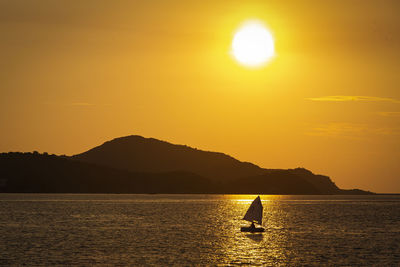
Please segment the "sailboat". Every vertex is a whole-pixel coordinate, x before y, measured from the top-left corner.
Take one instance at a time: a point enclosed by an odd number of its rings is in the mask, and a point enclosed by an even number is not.
[[[263,206],[262,205],[261,200],[259,195],[251,204],[243,218],[243,219],[252,223],[251,226],[247,227],[241,227],[241,232],[264,232],[265,230],[264,228],[260,227],[255,227],[254,224],[255,223],[262,225]]]

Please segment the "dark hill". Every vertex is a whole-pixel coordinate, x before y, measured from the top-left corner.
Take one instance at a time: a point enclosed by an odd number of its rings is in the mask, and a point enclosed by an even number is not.
[[[329,177],[314,175],[305,169],[283,170],[266,170],[265,174],[232,180],[226,183],[215,182],[192,173],[180,171],[151,173],[147,172],[132,172],[124,170],[120,170],[100,165],[73,160],[67,157],[35,153],[0,153],[0,192],[47,193],[228,193],[251,194],[365,194],[366,192],[359,190],[341,190],[334,187],[329,191],[325,185],[316,186],[316,182],[329,185]]]
[[[192,172],[204,177],[214,180],[223,181],[231,180],[242,177],[259,175],[265,172],[262,168],[247,162],[242,162],[222,153],[204,151],[181,145],[177,145],[151,138],[146,138],[139,136],[133,135],[114,139],[83,153],[71,157],[81,161],[104,165],[118,169],[139,172],[157,172],[182,171]]]
[[[325,194],[334,194],[343,193],[329,177],[322,175],[314,174],[310,171],[306,169],[302,168],[295,168],[297,169],[281,170],[268,170],[268,174],[272,175],[277,171],[286,171],[289,173],[288,174],[297,176],[302,179],[313,185],[313,187],[317,189]]]
[[[231,193],[298,194],[333,194],[368,193],[360,190],[341,190],[326,176],[314,174],[308,170],[301,168],[285,170],[265,169],[251,163],[243,162],[223,153],[204,151],[181,145],[177,145],[155,139],[133,135],[114,139],[83,153],[70,157],[76,160],[110,167],[116,169],[133,172],[145,172],[150,173],[183,171],[195,174],[208,179],[213,183],[214,192]]]
[[[0,192],[50,193],[197,193],[212,192],[213,189],[211,183],[206,179],[194,174],[185,172],[149,173],[129,172],[98,165],[76,161],[63,157],[34,153],[0,153]]]
[[[299,176],[290,172],[283,170],[276,170],[276,171],[253,177],[240,178],[228,184],[229,190],[230,192],[242,194],[246,194],[246,192],[252,192],[258,194],[312,194],[324,194],[327,192],[323,192],[311,183]]]

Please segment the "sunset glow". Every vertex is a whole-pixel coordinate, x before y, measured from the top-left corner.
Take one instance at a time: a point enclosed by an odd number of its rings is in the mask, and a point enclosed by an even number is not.
[[[376,192],[399,192],[400,154],[400,77],[398,73],[400,66],[400,29],[400,1],[364,1],[362,5],[354,1],[263,1],[253,0],[230,3],[223,1],[115,1],[32,1],[3,1],[0,5],[0,75],[1,81],[0,104],[0,151],[35,151],[71,155],[83,152],[116,137],[139,135],[211,151],[223,152],[239,160],[253,163],[265,168],[282,169],[302,167],[330,177],[342,188],[359,188]]]

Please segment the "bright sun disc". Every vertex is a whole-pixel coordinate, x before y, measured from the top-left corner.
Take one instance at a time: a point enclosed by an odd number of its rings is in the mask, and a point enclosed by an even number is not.
[[[262,65],[270,60],[274,55],[274,42],[273,38],[271,34],[261,22],[253,21],[244,24],[235,34],[232,43],[232,52],[237,61],[246,66],[253,67],[257,67]]]

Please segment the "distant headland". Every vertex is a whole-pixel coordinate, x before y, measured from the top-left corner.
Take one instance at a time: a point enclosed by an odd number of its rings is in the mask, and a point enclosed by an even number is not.
[[[338,188],[329,177],[322,175],[317,175],[304,168],[288,169],[266,169],[248,162],[242,162],[228,155],[222,153],[198,150],[184,145],[177,145],[155,139],[133,135],[114,139],[83,153],[71,156],[60,156],[34,152],[30,153],[12,152],[0,154],[0,192],[50,193],[201,193],[244,194],[372,194],[374,193],[357,189],[347,190]]]

